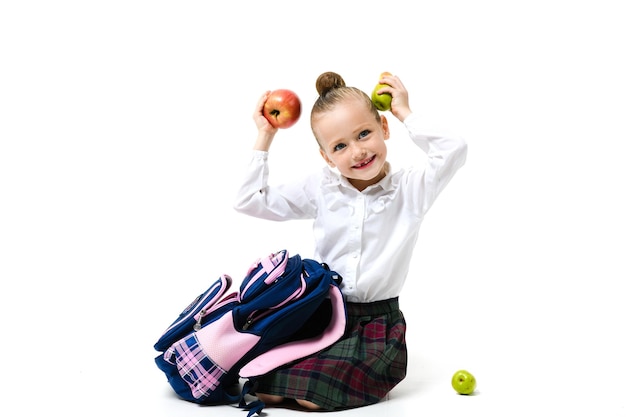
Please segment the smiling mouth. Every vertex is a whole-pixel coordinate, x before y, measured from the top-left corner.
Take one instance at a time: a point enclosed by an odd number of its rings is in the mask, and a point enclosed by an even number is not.
[[[369,158],[368,158],[353,166],[353,168],[358,169],[363,168],[367,166],[373,162],[376,157],[377,156],[373,156]]]

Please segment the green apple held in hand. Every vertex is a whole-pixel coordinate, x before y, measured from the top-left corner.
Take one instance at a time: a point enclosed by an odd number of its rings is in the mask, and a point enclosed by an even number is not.
[[[473,393],[476,387],[476,380],[474,376],[469,372],[465,370],[459,370],[453,375],[452,380],[452,386],[457,393],[464,395],[468,395]]]
[[[388,93],[378,94],[378,90],[388,85],[382,84],[378,83],[375,87],[371,95],[371,99],[378,110],[382,111],[386,111],[390,110],[391,106],[392,96]],[[387,72],[383,72],[380,76],[381,79],[385,76],[392,75],[391,73]]]

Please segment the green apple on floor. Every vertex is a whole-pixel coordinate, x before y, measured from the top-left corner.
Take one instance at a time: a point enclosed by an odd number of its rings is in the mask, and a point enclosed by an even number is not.
[[[465,370],[459,370],[453,375],[452,380],[452,386],[457,393],[464,395],[468,395],[473,393],[476,387],[476,380],[474,376],[469,372]]]

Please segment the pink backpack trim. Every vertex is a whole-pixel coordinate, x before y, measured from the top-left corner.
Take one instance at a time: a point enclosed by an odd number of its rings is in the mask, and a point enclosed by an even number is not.
[[[244,378],[249,378],[263,375],[279,367],[296,360],[300,359],[324,349],[339,340],[344,334],[346,323],[346,319],[342,295],[338,287],[331,286],[328,297],[330,298],[333,311],[331,321],[323,333],[313,338],[292,342],[277,346],[263,354],[256,357],[241,368],[240,376]]]

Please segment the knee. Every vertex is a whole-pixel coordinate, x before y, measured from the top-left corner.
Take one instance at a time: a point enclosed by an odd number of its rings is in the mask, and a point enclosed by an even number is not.
[[[304,400],[296,400],[297,403],[302,407],[303,407],[308,410],[321,410],[322,408],[316,404],[310,401]]]
[[[266,394],[262,393],[256,393],[257,398],[261,401],[268,405],[275,405],[281,403],[285,400],[285,397],[277,395]],[[318,410],[322,410],[322,408],[316,404],[310,401],[306,400],[295,400],[297,404],[306,409],[312,411]]]
[[[256,393],[257,398],[261,401],[268,405],[271,405],[280,403],[284,400],[284,396],[275,395],[260,393]]]

